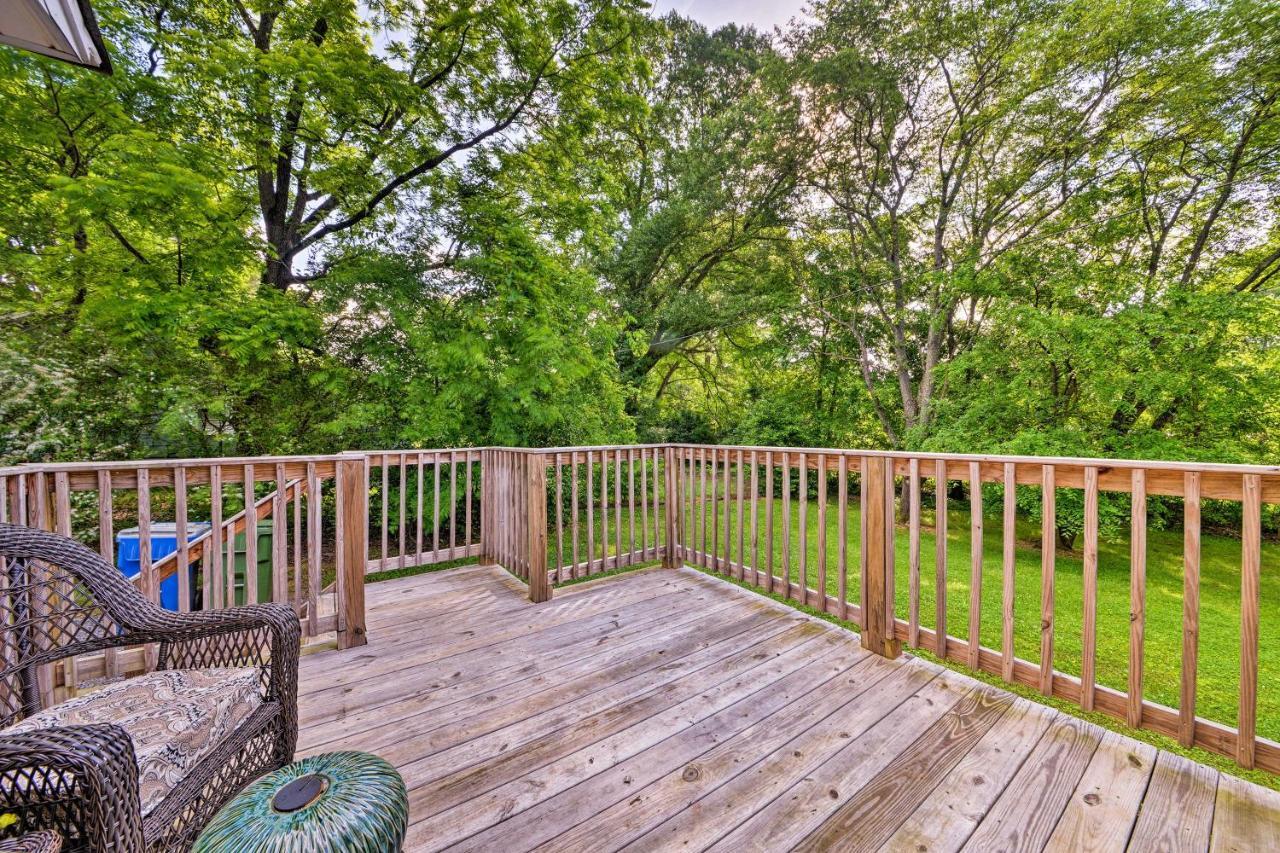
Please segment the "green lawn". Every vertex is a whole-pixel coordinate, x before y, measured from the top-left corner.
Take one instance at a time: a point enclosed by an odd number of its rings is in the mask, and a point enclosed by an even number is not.
[[[1239,674],[1239,582],[1241,547],[1239,540],[1206,534],[1202,541],[1200,633],[1197,697],[1198,715],[1234,725]],[[1148,533],[1147,604],[1144,694],[1150,700],[1176,708],[1179,694],[1182,591],[1182,533],[1178,530]],[[1127,537],[1101,540],[1098,554],[1097,679],[1102,685],[1127,690],[1129,626],[1129,542]],[[1280,544],[1264,542],[1263,553],[1258,735],[1280,740],[1280,649],[1265,640],[1280,633],[1280,594]],[[1015,654],[1028,660],[1039,661],[1041,570],[1038,527],[1020,518],[1017,531],[1015,599]],[[1083,601],[1081,553],[1058,551],[1056,563],[1054,663],[1058,670],[1075,675],[1080,673]],[[967,637],[970,566],[969,510],[953,508],[947,524],[947,629],[952,636]],[[1001,645],[1002,517],[984,517],[981,644],[998,650]],[[920,624],[932,628],[936,597],[934,512],[923,510]],[[906,619],[909,603],[909,561],[907,528],[898,526],[895,549],[897,614]],[[849,573],[846,592],[850,602],[858,599],[859,512],[853,497],[847,522]],[[818,502],[810,501],[807,508],[806,564],[809,587],[818,587]],[[833,494],[827,516],[827,591],[837,597],[838,515]],[[799,501],[791,501],[791,577],[798,577],[800,548]],[[782,501],[774,500],[774,574],[782,575],[783,536]],[[736,505],[729,514],[731,554],[738,561]],[[760,549],[763,562],[765,551],[765,500],[759,502]],[[746,552],[751,557],[748,507]]]

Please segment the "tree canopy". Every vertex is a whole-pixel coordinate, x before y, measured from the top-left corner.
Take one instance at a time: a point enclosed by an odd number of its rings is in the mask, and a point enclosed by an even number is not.
[[[330,450],[368,446],[683,440],[1274,461],[1280,442],[1280,8],[1274,0],[1094,2],[1083,0],[819,0],[787,28],[770,33],[734,25],[712,31],[677,14],[655,19],[640,1],[99,0],[95,4],[117,73],[107,78],[14,50],[0,51],[0,330],[0,455],[4,461]]]

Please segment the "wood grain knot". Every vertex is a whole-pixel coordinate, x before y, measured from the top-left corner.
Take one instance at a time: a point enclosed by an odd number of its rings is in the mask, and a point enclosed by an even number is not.
[[[691,764],[685,767],[682,773],[682,779],[686,782],[693,782],[698,780],[701,776],[700,768],[696,765]]]

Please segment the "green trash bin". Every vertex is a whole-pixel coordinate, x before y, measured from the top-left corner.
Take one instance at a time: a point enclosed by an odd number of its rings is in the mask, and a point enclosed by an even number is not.
[[[273,591],[272,551],[273,535],[273,521],[268,520],[257,523],[257,603],[271,602]],[[241,532],[236,537],[234,545],[235,551],[235,604],[239,606],[246,603],[245,574],[247,555],[245,533]]]

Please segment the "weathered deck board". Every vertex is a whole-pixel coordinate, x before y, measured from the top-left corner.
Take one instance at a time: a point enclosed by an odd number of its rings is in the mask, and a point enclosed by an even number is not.
[[[1139,816],[1130,839],[1130,850],[1153,853],[1160,851],[1207,851],[1214,818],[1215,798],[1220,775],[1218,771],[1171,753],[1161,752],[1158,757]]]
[[[300,667],[300,755],[347,748],[377,752],[398,766],[410,789],[409,850],[548,851],[755,849],[922,851],[1080,849],[1251,849],[1280,828],[1280,796],[1147,746],[917,659],[886,660],[862,650],[857,636],[695,571],[652,569],[557,590],[553,601],[532,605],[512,577],[496,567],[466,567],[368,586],[368,646],[307,655]]]
[[[1103,738],[1045,849],[1059,851],[1105,851],[1122,849],[1126,844],[1147,788],[1156,754],[1156,749],[1109,731]]]

